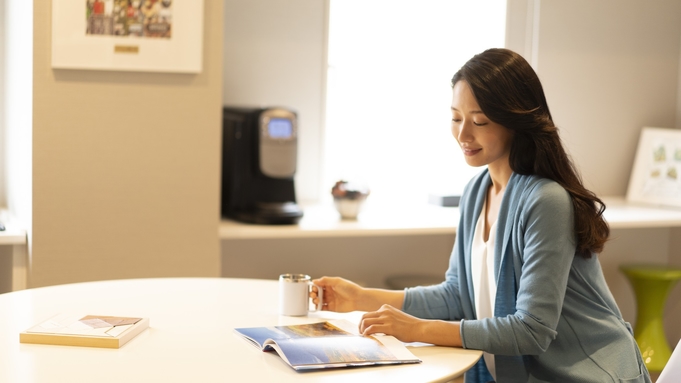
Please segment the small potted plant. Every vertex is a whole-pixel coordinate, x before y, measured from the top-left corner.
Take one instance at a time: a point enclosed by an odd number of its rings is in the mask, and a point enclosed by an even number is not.
[[[331,191],[334,201],[335,206],[343,219],[356,219],[361,209],[362,205],[370,193],[368,188],[343,180],[341,180],[336,182]]]

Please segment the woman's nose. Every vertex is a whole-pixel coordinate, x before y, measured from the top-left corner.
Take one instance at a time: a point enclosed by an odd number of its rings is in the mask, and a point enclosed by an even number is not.
[[[465,120],[458,125],[457,129],[454,129],[454,134],[456,139],[460,142],[468,142],[472,140],[472,135],[471,137],[470,131],[471,127],[469,122]]]

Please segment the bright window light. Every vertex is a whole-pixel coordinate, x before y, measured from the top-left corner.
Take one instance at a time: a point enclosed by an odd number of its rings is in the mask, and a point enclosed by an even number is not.
[[[450,131],[451,77],[470,57],[488,48],[504,46],[506,11],[506,0],[331,0],[330,13],[324,171],[323,182],[330,187],[339,179],[348,179],[365,183],[370,189],[373,203],[386,202],[426,203],[429,194],[459,192],[470,178],[482,169],[468,167]]]

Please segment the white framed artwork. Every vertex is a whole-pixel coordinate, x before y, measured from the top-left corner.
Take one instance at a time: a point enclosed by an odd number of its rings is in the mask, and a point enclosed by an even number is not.
[[[681,207],[681,130],[664,128],[644,127],[641,133],[635,160],[630,179],[627,194],[627,201],[659,205]]]
[[[204,0],[52,0],[52,67],[58,69],[76,69],[163,72],[200,73],[202,69]]]

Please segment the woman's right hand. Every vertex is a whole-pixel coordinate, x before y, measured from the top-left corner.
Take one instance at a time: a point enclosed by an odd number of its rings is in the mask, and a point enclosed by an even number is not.
[[[362,309],[358,304],[362,299],[364,288],[351,281],[338,277],[323,277],[318,279],[313,280],[314,286],[310,295],[315,305],[319,304],[318,290],[317,286],[323,288],[323,304],[322,309],[325,310],[339,312],[348,312]]]

